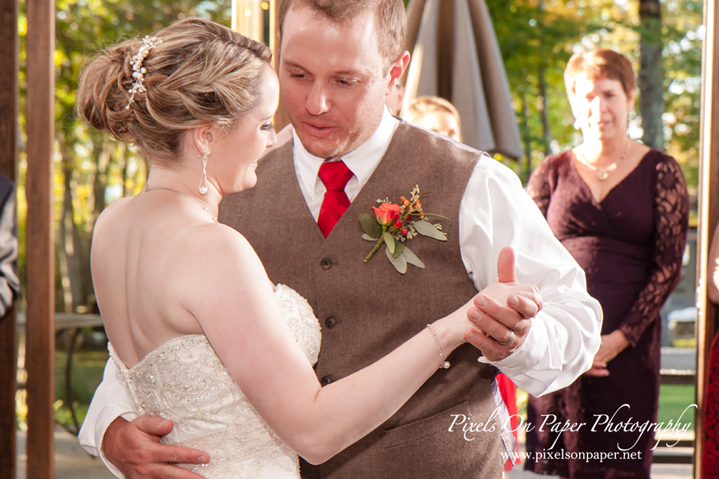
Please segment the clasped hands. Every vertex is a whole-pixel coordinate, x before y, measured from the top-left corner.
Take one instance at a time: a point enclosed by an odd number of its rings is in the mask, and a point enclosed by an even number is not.
[[[467,313],[468,318],[474,326],[467,329],[465,333],[465,339],[482,352],[489,361],[499,361],[511,355],[522,344],[530,330],[532,319],[542,308],[542,299],[536,286],[520,284],[517,280],[515,270],[515,256],[511,247],[504,247],[500,253],[498,260],[498,279],[475,296],[472,304]]]
[[[600,347],[594,358],[592,368],[585,373],[586,376],[605,377],[610,375],[607,365],[613,359],[620,353],[630,345],[629,341],[621,330],[618,329],[610,333],[601,336],[601,340]]]

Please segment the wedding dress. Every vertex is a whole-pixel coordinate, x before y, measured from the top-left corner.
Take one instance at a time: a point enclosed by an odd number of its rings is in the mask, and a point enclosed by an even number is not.
[[[183,446],[204,451],[210,455],[210,464],[183,466],[207,478],[215,479],[246,478],[280,479],[299,478],[298,456],[275,435],[237,386],[204,335],[196,334],[177,337],[156,348],[132,368],[127,369],[110,346],[110,354],[138,413],[164,417],[173,420],[173,431],[162,439],[167,444]],[[319,353],[321,336],[319,323],[306,300],[289,287],[277,284],[275,295],[283,310],[284,316],[298,343],[311,363],[315,363]]]

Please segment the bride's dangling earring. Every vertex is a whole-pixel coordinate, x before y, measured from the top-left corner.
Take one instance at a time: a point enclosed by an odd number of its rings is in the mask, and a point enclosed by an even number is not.
[[[207,186],[206,169],[208,158],[208,153],[206,149],[203,153],[202,158],[203,170],[201,179],[200,184],[198,190],[201,195],[205,195],[208,190]]]

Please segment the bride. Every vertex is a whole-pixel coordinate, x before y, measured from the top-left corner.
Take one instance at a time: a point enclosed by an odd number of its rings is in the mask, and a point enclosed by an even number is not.
[[[465,341],[469,305],[433,323],[381,360],[341,380],[322,388],[313,370],[320,346],[320,327],[307,302],[289,287],[271,284],[256,253],[240,232],[217,222],[218,205],[224,195],[255,186],[257,160],[276,139],[271,120],[278,104],[278,83],[267,47],[204,19],[186,19],[141,40],[130,40],[110,47],[85,68],[78,93],[78,112],[94,127],[141,148],[150,161],[150,173],[143,191],[135,197],[120,199],[106,208],[95,225],[91,259],[95,292],[109,338],[112,357],[138,412],[170,418],[176,425],[164,441],[209,452],[211,461],[192,470],[206,477],[299,477],[297,454],[316,464],[324,461],[369,433],[393,414],[443,364],[444,358]],[[483,293],[505,302],[510,287],[494,283]],[[535,297],[530,286],[513,286],[510,292]],[[282,234],[283,224],[277,224],[277,234]]]

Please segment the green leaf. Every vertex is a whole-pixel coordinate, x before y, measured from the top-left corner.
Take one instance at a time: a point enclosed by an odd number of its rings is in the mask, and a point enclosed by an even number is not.
[[[396,258],[400,256],[405,248],[404,244],[398,241],[395,241],[395,250],[392,257]]]
[[[389,250],[389,248],[385,248],[386,255],[392,264],[399,273],[405,274],[407,270],[407,263],[403,256],[405,255],[400,255],[399,257],[395,258]]]
[[[403,250],[402,256],[407,263],[415,265],[416,267],[424,269],[425,267],[424,263],[407,247],[405,246]]]
[[[440,241],[446,241],[446,235],[435,228],[432,224],[424,220],[414,221],[414,226],[417,232],[425,236],[427,236]]]
[[[393,237],[390,233],[386,232],[383,233],[384,242],[385,242],[390,253],[394,253],[395,249],[395,241]]]
[[[392,254],[394,258],[396,258],[400,256],[403,252],[405,248],[404,244],[398,241],[395,241],[395,250],[393,254]]]
[[[365,233],[371,238],[375,241],[380,238],[382,232],[382,228],[376,220],[376,216],[366,213],[364,213],[359,216],[359,220]]]
[[[368,241],[372,242],[376,242],[378,238],[373,238],[369,236],[369,235],[365,233],[366,234],[362,234],[361,238]]]

